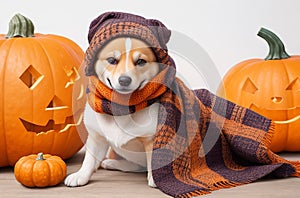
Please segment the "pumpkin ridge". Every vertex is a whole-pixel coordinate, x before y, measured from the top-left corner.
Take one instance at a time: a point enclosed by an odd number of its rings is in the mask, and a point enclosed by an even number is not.
[[[49,158],[50,159],[49,157],[45,162],[47,165],[49,169],[49,176],[47,180],[48,180],[48,185],[46,186],[50,186],[55,185],[55,181],[56,183],[55,178],[57,178],[57,175],[53,175],[54,173],[53,171],[55,170],[52,170],[58,168],[54,165],[52,164],[56,162],[50,160],[49,162]],[[53,179],[54,181],[52,181]]]
[[[59,178],[64,177],[66,177],[63,175],[66,175],[65,170],[64,172],[63,166],[65,166],[65,164],[61,163],[59,162],[61,162],[61,158],[59,158],[55,156],[50,156],[52,157],[48,158],[48,162],[47,163],[52,166],[52,170],[54,166],[55,171],[53,175],[51,173],[51,177],[49,181],[54,180],[51,184],[51,181],[50,183],[51,185],[55,185],[59,184],[59,183],[61,179]],[[59,169],[59,171],[55,170],[58,169]],[[54,165],[55,163],[55,167]],[[53,176],[53,179],[52,177]]]
[[[36,159],[33,165],[32,181],[33,181],[35,186],[40,187],[44,187],[49,185],[49,183],[50,171],[51,171],[49,166],[48,163],[45,163],[45,160],[40,161]],[[39,177],[42,175],[36,173],[34,170],[39,170],[42,169],[42,173],[44,177],[43,178]],[[40,171],[38,171],[36,172],[40,173]],[[44,180],[44,184],[43,182]],[[41,183],[42,181],[42,185]]]
[[[50,78],[53,83],[54,81],[54,79],[53,74],[54,76],[53,68],[51,66],[51,60],[50,62],[49,57],[45,47],[41,42],[40,43],[38,38],[37,40],[35,36],[32,40],[34,42],[41,47],[42,51],[45,55],[47,58],[47,62],[48,64],[47,69],[48,67],[51,71],[51,76]],[[52,154],[54,149],[54,143],[57,135],[58,134],[54,133],[53,138],[51,141],[49,140],[52,143],[50,149],[49,149]],[[53,93],[55,93],[55,88],[53,88]],[[34,144],[33,143],[32,147],[35,148]],[[53,118],[53,113],[52,116]],[[33,139],[34,141],[34,138]]]
[[[287,67],[286,61],[280,61],[284,68],[285,74],[287,75],[284,75],[288,77],[287,78],[288,82],[291,82],[291,77],[289,71],[287,70],[288,66]],[[294,98],[292,97],[288,99],[292,100],[292,105],[294,102]],[[287,105],[290,106],[290,104]]]
[[[72,47],[68,46],[64,40],[67,40],[68,43],[72,41],[71,40],[67,38],[55,35],[49,34],[42,38],[44,39],[38,39],[39,42],[38,42],[41,47],[42,47],[44,52],[47,56],[49,65],[49,68],[51,68],[51,72],[52,76],[51,77],[52,81],[54,81],[54,77],[53,70],[51,66],[51,61],[49,58],[48,51],[51,46],[49,47],[49,45],[47,48],[47,43],[50,43],[51,40],[51,44],[54,45],[53,43],[60,48],[63,49],[65,54],[69,54],[72,53],[72,55],[76,54],[77,52]],[[50,153],[56,153],[55,150],[57,150],[56,147],[56,139],[58,138],[59,134],[60,133],[55,133],[51,142],[52,142],[50,151],[52,152]],[[68,142],[70,142],[70,136],[74,135],[72,134],[74,133],[70,131],[73,130],[70,128],[68,133],[66,137],[65,136],[66,141],[65,142],[64,147],[67,147],[68,146]],[[69,155],[68,152],[65,152],[65,153],[62,157],[68,156]],[[73,115],[73,111],[72,107],[73,106],[69,107]],[[66,150],[60,144],[59,148],[60,146],[62,150]],[[79,48],[79,46],[75,43],[72,44]],[[75,66],[75,61],[72,60],[74,63]],[[55,94],[55,89],[53,89],[54,91]],[[45,44],[46,42],[46,46]]]
[[[52,185],[51,184],[50,180],[51,182],[51,175],[52,169],[50,168],[52,168],[50,164],[49,164],[47,159],[46,158],[42,161],[45,162],[44,165],[45,163],[48,169],[47,173],[48,177],[47,178],[47,182],[46,186]]]
[[[31,187],[33,187],[35,184],[32,178],[33,172],[33,168],[34,160],[29,159],[28,162],[25,158],[24,161],[21,165],[20,167],[21,169],[20,173],[22,173],[24,174],[24,171],[21,170],[23,170],[23,166],[28,163],[29,165],[30,163],[30,168],[31,166],[30,170],[28,169],[27,171],[31,171],[30,172],[31,177],[30,180],[27,180],[31,183],[29,184],[24,183],[24,185]],[[22,182],[23,180],[23,176],[24,175],[20,174],[21,180]],[[26,169],[24,170],[26,171]],[[27,166],[28,168],[28,165]]]
[[[72,55],[78,54],[79,53],[75,51],[75,49],[70,46],[69,47],[70,40],[66,38],[60,36],[52,35],[51,34],[44,37],[44,40],[48,40],[54,43],[54,42],[64,49],[65,52],[69,54],[70,53],[72,53]],[[76,47],[78,47],[79,49],[79,47],[76,43]],[[78,59],[79,62],[82,62],[80,61],[82,60]],[[66,42],[67,40],[68,44]]]
[[[59,39],[53,36],[46,36],[48,37],[44,37],[43,40],[40,40],[40,43],[44,50],[47,55],[49,55],[48,54],[47,47],[44,47],[44,42],[47,40],[46,44],[47,43],[55,43],[55,45],[60,47],[61,48],[60,50],[64,49],[63,50],[65,54],[72,55],[72,58],[77,53],[74,49],[64,42],[65,41],[59,40],[62,38],[58,37]],[[72,61],[72,63],[73,61],[75,66],[75,62],[73,59]],[[76,61],[81,62],[79,59]],[[48,62],[51,63],[51,61]],[[64,65],[61,66],[64,67]],[[69,107],[70,109],[72,108],[70,107]],[[78,44],[77,46],[79,47]],[[53,80],[54,82],[54,77]],[[46,56],[48,57],[50,56]],[[52,76],[53,78],[53,75]]]
[[[22,173],[20,173],[22,165],[24,162],[24,157],[22,157],[17,161],[19,162],[15,164],[14,169],[14,173],[17,180],[18,181],[20,181],[20,174]]]
[[[36,47],[37,45],[39,49],[43,49],[41,52],[41,50],[37,50],[39,51],[39,55],[41,55],[43,52],[45,55],[44,48],[41,46],[37,39],[39,37],[32,37],[30,38],[24,38],[21,40],[27,39],[30,44],[33,45],[33,42]],[[33,153],[37,152],[35,148],[36,148],[35,143],[36,138],[36,134],[32,134],[34,138],[32,138],[32,145],[31,143],[32,147],[31,145],[32,149],[31,147],[31,153]],[[30,111],[34,112],[34,108],[35,108],[32,102],[32,110]],[[51,67],[47,66],[45,67],[49,68]],[[34,120],[32,116],[31,119],[32,120]],[[48,55],[47,58],[48,60]],[[51,142],[53,142],[52,140]],[[49,63],[48,64],[49,66]],[[33,99],[32,100],[33,102]],[[32,115],[33,117],[33,114]]]
[[[286,74],[287,78],[288,78],[288,82],[291,82],[290,78],[291,80],[291,78],[289,73],[287,69],[286,61],[281,61],[282,65],[283,64]],[[289,138],[290,130],[287,130],[286,134],[285,132],[285,137],[284,142],[288,142]],[[294,97],[295,96],[291,97],[288,99],[292,100],[292,104],[294,104]],[[286,117],[287,119],[289,115],[288,116],[288,111],[285,111]],[[286,148],[286,146],[284,146],[284,151]],[[288,106],[290,106],[289,102],[288,101]],[[288,129],[289,127],[289,123],[287,127]]]
[[[66,168],[65,162],[59,157],[57,156],[51,156],[49,159],[49,160],[54,161],[60,165],[60,167],[65,167]]]
[[[3,128],[2,132],[3,136],[3,141],[5,145],[4,145],[6,149],[4,149],[5,151],[5,156],[6,160],[4,161],[8,162],[9,165],[13,164],[12,160],[10,159],[9,154],[7,143],[6,132],[7,134],[6,126],[7,125],[3,124]],[[7,60],[10,56],[9,55],[11,51],[13,44],[17,41],[14,39],[9,39],[11,40],[6,40],[4,43],[9,46],[7,47],[6,45],[7,52],[3,62],[5,66],[6,66]],[[5,95],[5,82],[4,84],[6,77],[6,67],[5,68],[4,66],[2,74],[3,72],[3,74],[1,77],[3,83],[2,84],[1,91],[2,89],[2,94]],[[6,117],[5,116],[4,100],[2,100],[2,104],[1,104],[3,108],[2,108],[1,112],[2,114],[2,118]],[[5,120],[4,118],[3,121]],[[3,157],[2,155],[1,158]],[[3,46],[2,44],[1,46]]]

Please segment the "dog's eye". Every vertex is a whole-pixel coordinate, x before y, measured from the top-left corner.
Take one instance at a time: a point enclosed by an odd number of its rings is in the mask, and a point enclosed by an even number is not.
[[[118,60],[112,57],[110,57],[106,59],[108,63],[112,65],[116,65],[118,62]]]
[[[138,66],[142,66],[141,67],[145,65],[147,62],[146,60],[142,59],[138,59],[136,62],[137,67]]]

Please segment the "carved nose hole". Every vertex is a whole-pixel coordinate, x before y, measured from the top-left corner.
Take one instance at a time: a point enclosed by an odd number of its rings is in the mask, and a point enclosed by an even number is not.
[[[132,81],[132,79],[128,76],[120,76],[118,80],[120,85],[123,86],[129,86]]]
[[[272,103],[280,103],[284,100],[283,99],[282,97],[273,97],[270,99],[274,102]]]
[[[54,110],[65,109],[69,107],[67,106],[65,106],[61,100],[56,96],[54,96],[52,100],[51,100],[46,108],[46,110]]]

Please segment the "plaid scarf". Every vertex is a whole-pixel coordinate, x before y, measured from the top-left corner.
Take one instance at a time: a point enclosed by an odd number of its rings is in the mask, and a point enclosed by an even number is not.
[[[131,96],[119,94],[107,87],[94,76],[90,76],[87,91],[89,104],[97,112],[112,115],[124,115],[136,112],[156,102],[160,104],[157,128],[154,140],[152,159],[153,178],[158,188],[167,194],[176,197],[191,197],[208,193],[214,190],[236,186],[248,183],[264,177],[281,178],[291,176],[300,176],[300,163],[287,161],[273,153],[269,148],[274,129],[272,121],[252,111],[218,97],[204,89],[193,91],[186,87],[182,81],[175,77],[175,67],[165,66],[155,78],[142,89],[134,92]]]

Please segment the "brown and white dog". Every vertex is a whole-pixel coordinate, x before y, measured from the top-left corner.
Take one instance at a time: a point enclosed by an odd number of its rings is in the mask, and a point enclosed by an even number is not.
[[[86,144],[86,151],[84,160],[82,166],[79,171],[68,176],[65,180],[65,185],[72,187],[86,185],[90,179],[94,171],[98,169],[99,165],[106,169],[110,169],[134,172],[140,171],[147,168],[148,172],[148,185],[155,188],[155,184],[152,177],[151,166],[151,155],[153,143],[153,138],[156,130],[158,110],[158,104],[155,103],[148,107],[132,114],[121,116],[113,116],[105,114],[100,114],[96,112],[87,104],[84,114],[84,120],[88,133],[88,138]],[[94,66],[98,77],[105,85],[122,94],[129,94],[144,87],[159,71],[159,67],[156,61],[156,57],[151,48],[141,40],[129,37],[121,37],[110,41],[97,55],[97,59]],[[106,158],[107,154],[110,149],[116,152],[123,159],[112,159]]]

